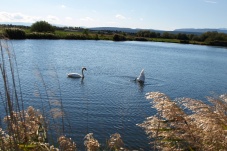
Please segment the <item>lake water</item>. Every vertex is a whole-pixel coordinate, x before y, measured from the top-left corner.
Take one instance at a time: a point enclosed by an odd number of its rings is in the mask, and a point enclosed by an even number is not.
[[[147,116],[155,115],[155,110],[151,108],[149,101],[145,99],[145,93],[153,91],[159,91],[165,93],[171,98],[187,97],[204,100],[206,96],[223,94],[227,92],[227,49],[215,47],[167,43],[147,42],[128,42],[63,40],[20,40],[11,42],[16,54],[18,67],[22,88],[23,96],[26,106],[31,105],[37,108],[41,108],[40,96],[45,96],[45,89],[47,89],[49,97],[54,100],[61,98],[72,132],[67,134],[75,140],[79,149],[83,150],[83,138],[88,133],[94,133],[94,137],[103,145],[111,134],[118,132],[122,137],[127,148],[134,149],[142,148],[148,150],[149,148],[147,136],[143,130],[135,124],[143,122]],[[81,73],[81,66],[87,67],[84,80],[67,78],[67,73],[74,72]],[[139,74],[142,69],[144,69],[146,78],[144,85],[137,84],[134,80]],[[38,97],[35,96],[38,90],[42,94]],[[41,87],[43,79],[46,83],[45,87]]]

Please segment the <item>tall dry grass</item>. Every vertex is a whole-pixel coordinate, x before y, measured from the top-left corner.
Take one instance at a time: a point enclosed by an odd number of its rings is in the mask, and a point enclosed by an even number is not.
[[[72,140],[65,137],[65,117],[64,110],[61,98],[58,100],[53,101],[50,97],[49,91],[41,74],[40,75],[41,83],[43,87],[45,94],[40,94],[40,86],[37,86],[38,90],[36,94],[42,100],[41,103],[48,102],[49,110],[47,110],[43,104],[41,111],[37,110],[30,106],[26,110],[24,107],[24,101],[22,93],[19,75],[16,58],[13,49],[9,44],[10,41],[4,38],[5,37],[1,37],[0,44],[0,83],[2,84],[0,88],[0,97],[4,112],[1,112],[1,116],[5,116],[3,125],[1,122],[0,135],[0,150],[59,150],[48,144],[55,136],[59,136],[59,148],[63,144],[67,144],[73,143],[69,146],[69,150],[76,148],[75,143],[72,142]],[[49,133],[54,131],[56,134]],[[60,89],[60,84],[57,88]],[[63,139],[64,136],[64,143],[62,143]]]
[[[9,145],[10,146],[16,149],[18,149],[18,145],[14,142],[17,142],[26,141],[26,136],[23,138],[20,137],[19,132],[20,129],[17,127],[14,126],[18,124],[18,118],[24,124],[22,124],[25,128],[25,119],[22,117],[25,117],[25,115],[22,111],[22,114],[15,115],[15,114],[20,113],[23,109],[23,102],[19,100],[22,98],[20,87],[17,87],[16,82],[18,78],[15,68],[16,64],[14,62],[14,55],[10,50],[7,44],[7,41],[3,40],[1,40],[0,47],[0,53],[1,57],[0,58],[0,65],[1,77],[0,79],[3,86],[1,88],[1,94],[0,92],[2,104],[5,111],[7,128],[9,136],[15,136],[13,137],[7,137]]]
[[[153,116],[149,117],[141,124],[138,126],[142,127],[151,139],[151,143],[154,150],[197,150],[206,151],[227,150],[227,95],[222,95],[216,98],[212,97],[207,98],[209,102],[207,104],[202,101],[189,98],[183,98],[172,100],[164,94],[159,92],[151,92],[146,94],[146,98],[154,100],[151,103],[153,108],[157,109],[157,114]]]

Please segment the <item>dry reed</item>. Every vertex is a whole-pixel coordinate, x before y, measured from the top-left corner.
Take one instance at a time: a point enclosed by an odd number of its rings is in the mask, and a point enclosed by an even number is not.
[[[39,86],[37,90],[35,95],[40,97],[42,105],[45,98],[49,104],[50,113],[48,114],[52,116],[46,116],[48,111],[44,109],[44,106],[42,106],[42,113],[30,106],[24,111],[24,103],[21,90],[20,83],[19,73],[18,72],[16,58],[13,49],[8,46],[8,40],[4,38],[0,40],[0,69],[1,75],[0,80],[2,84],[0,88],[0,97],[4,111],[1,115],[5,116],[4,120],[6,129],[4,132],[2,128],[0,128],[0,150],[8,150],[12,151],[17,150],[57,150],[59,149],[46,143],[50,141],[47,134],[51,127],[50,122],[48,126],[46,122],[52,120],[55,124],[55,119],[60,118],[62,123],[61,128],[59,128],[54,124],[60,135],[64,134],[64,118],[63,105],[61,99],[58,103],[50,104],[54,102],[50,98],[48,94],[48,90],[43,78],[42,75],[40,77],[46,93],[46,96],[43,97],[40,92]],[[75,150],[76,148],[75,144],[72,140],[64,137],[64,142],[61,136],[59,140],[60,147],[64,144],[72,144],[71,146],[67,145],[68,150]],[[60,91],[60,84],[58,88]]]
[[[152,106],[157,109],[157,114],[153,116],[149,117],[141,124],[138,126],[142,127],[152,140],[151,143],[155,150],[200,150],[205,151],[210,150],[226,150],[227,146],[227,95],[222,95],[217,98],[210,97],[208,98],[209,104],[207,104],[202,101],[189,98],[183,98],[172,100],[164,94],[159,92],[151,92],[146,95],[146,99],[153,99]]]
[[[125,150],[124,147],[124,143],[122,139],[121,140],[121,135],[118,133],[113,134],[111,135],[109,140],[108,141],[108,146],[110,149],[111,150]]]
[[[99,149],[100,145],[98,141],[99,140],[97,140],[93,137],[93,133],[88,133],[84,138],[84,144],[87,150],[90,151],[97,151]]]

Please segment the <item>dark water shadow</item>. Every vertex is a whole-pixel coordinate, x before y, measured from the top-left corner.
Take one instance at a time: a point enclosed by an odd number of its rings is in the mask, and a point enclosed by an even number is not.
[[[80,83],[83,87],[84,83],[84,78],[75,78],[67,77],[67,79],[69,79],[71,81],[80,81]]]
[[[84,78],[81,78],[81,85],[84,85]]]
[[[146,83],[144,82],[139,82],[135,80],[134,80],[137,84],[140,91],[143,92],[144,87]]]

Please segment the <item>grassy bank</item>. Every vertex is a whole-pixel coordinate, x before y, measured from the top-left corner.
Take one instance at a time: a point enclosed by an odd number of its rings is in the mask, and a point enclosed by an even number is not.
[[[120,31],[94,31],[86,29],[81,28],[59,27],[55,27],[55,30],[50,32],[36,32],[30,29],[32,27],[26,27],[20,26],[18,27],[0,26],[0,32],[10,39],[64,39],[69,40],[67,39],[74,40],[101,40],[124,41],[147,41],[162,42],[175,43],[190,44],[203,45],[222,46],[227,47],[227,34],[214,32],[207,32],[200,35],[188,34],[180,33],[176,34],[172,34],[167,32],[162,33],[162,34],[149,31],[140,31],[136,33],[128,33]]]

